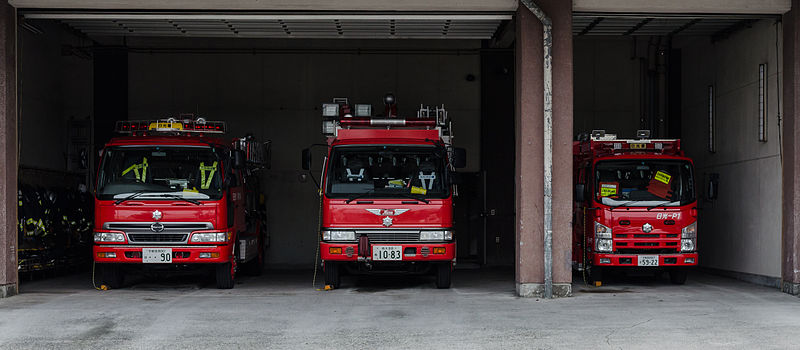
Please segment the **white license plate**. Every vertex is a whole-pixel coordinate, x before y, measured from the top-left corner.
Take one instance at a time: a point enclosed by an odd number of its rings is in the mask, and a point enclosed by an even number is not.
[[[172,263],[172,248],[142,248],[142,263]]]
[[[372,247],[372,259],[376,261],[383,261],[402,260],[402,246],[382,246],[376,245]]]
[[[639,255],[638,258],[638,266],[659,266],[659,259],[658,255]]]

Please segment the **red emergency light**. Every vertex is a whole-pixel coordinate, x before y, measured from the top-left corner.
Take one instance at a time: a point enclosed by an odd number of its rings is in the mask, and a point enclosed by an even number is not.
[[[339,124],[344,127],[350,127],[354,126],[361,127],[366,127],[370,126],[375,127],[381,127],[385,126],[390,127],[436,127],[436,119],[413,119],[391,118],[344,118],[339,121]]]
[[[149,133],[216,133],[220,134],[225,133],[226,129],[225,123],[221,121],[207,121],[201,118],[194,120],[177,120],[170,118],[169,119],[155,120],[118,121],[115,127],[115,131],[119,133],[130,133],[136,135],[140,133],[144,134]]]

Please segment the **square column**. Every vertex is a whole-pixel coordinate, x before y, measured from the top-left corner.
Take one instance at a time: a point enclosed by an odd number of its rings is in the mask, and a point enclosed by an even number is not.
[[[800,111],[800,0],[792,0],[792,10],[783,15],[783,97],[783,119],[782,131],[783,143],[783,195],[782,216],[783,220],[782,253],[782,291],[795,295],[800,295],[800,141],[800,123],[798,119]]]
[[[516,209],[516,289],[518,296],[539,297],[544,294],[544,154],[543,131],[544,127],[543,44],[543,25],[521,2],[516,15],[515,63],[516,67],[516,112],[515,116],[516,144],[515,175],[516,193],[515,203]],[[552,264],[553,268],[553,296],[571,296],[572,176],[573,105],[572,8],[571,1],[551,0],[534,0],[553,22],[552,51],[553,81],[553,182],[552,186],[553,228]]]
[[[17,190],[18,154],[17,131],[16,52],[16,9],[9,5],[7,0],[0,0],[0,297],[5,297],[17,294],[18,289],[17,230]]]

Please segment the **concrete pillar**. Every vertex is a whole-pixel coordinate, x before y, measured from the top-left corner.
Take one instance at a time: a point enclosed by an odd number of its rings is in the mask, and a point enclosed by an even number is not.
[[[7,0],[0,0],[0,298],[14,295],[18,292],[17,255],[17,187],[18,155],[17,132],[16,51],[16,10],[8,4]]]
[[[782,279],[782,291],[795,295],[800,294],[800,141],[800,123],[798,113],[800,113],[800,0],[792,0],[792,10],[783,15],[783,133],[783,210]]]
[[[542,23],[521,3],[516,15],[515,63],[516,67],[516,114],[515,118],[516,134],[515,176],[516,182],[516,288],[519,296],[542,296],[544,291],[543,178],[543,34]],[[572,147],[573,110],[572,61],[572,1],[552,0],[534,0],[553,21],[553,163],[553,296],[569,296],[571,291]]]

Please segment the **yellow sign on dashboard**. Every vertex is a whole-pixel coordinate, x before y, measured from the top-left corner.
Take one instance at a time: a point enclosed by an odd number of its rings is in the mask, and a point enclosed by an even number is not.
[[[665,184],[669,184],[671,180],[671,175],[668,174],[662,171],[657,171],[654,177],[655,179],[656,180]]]

